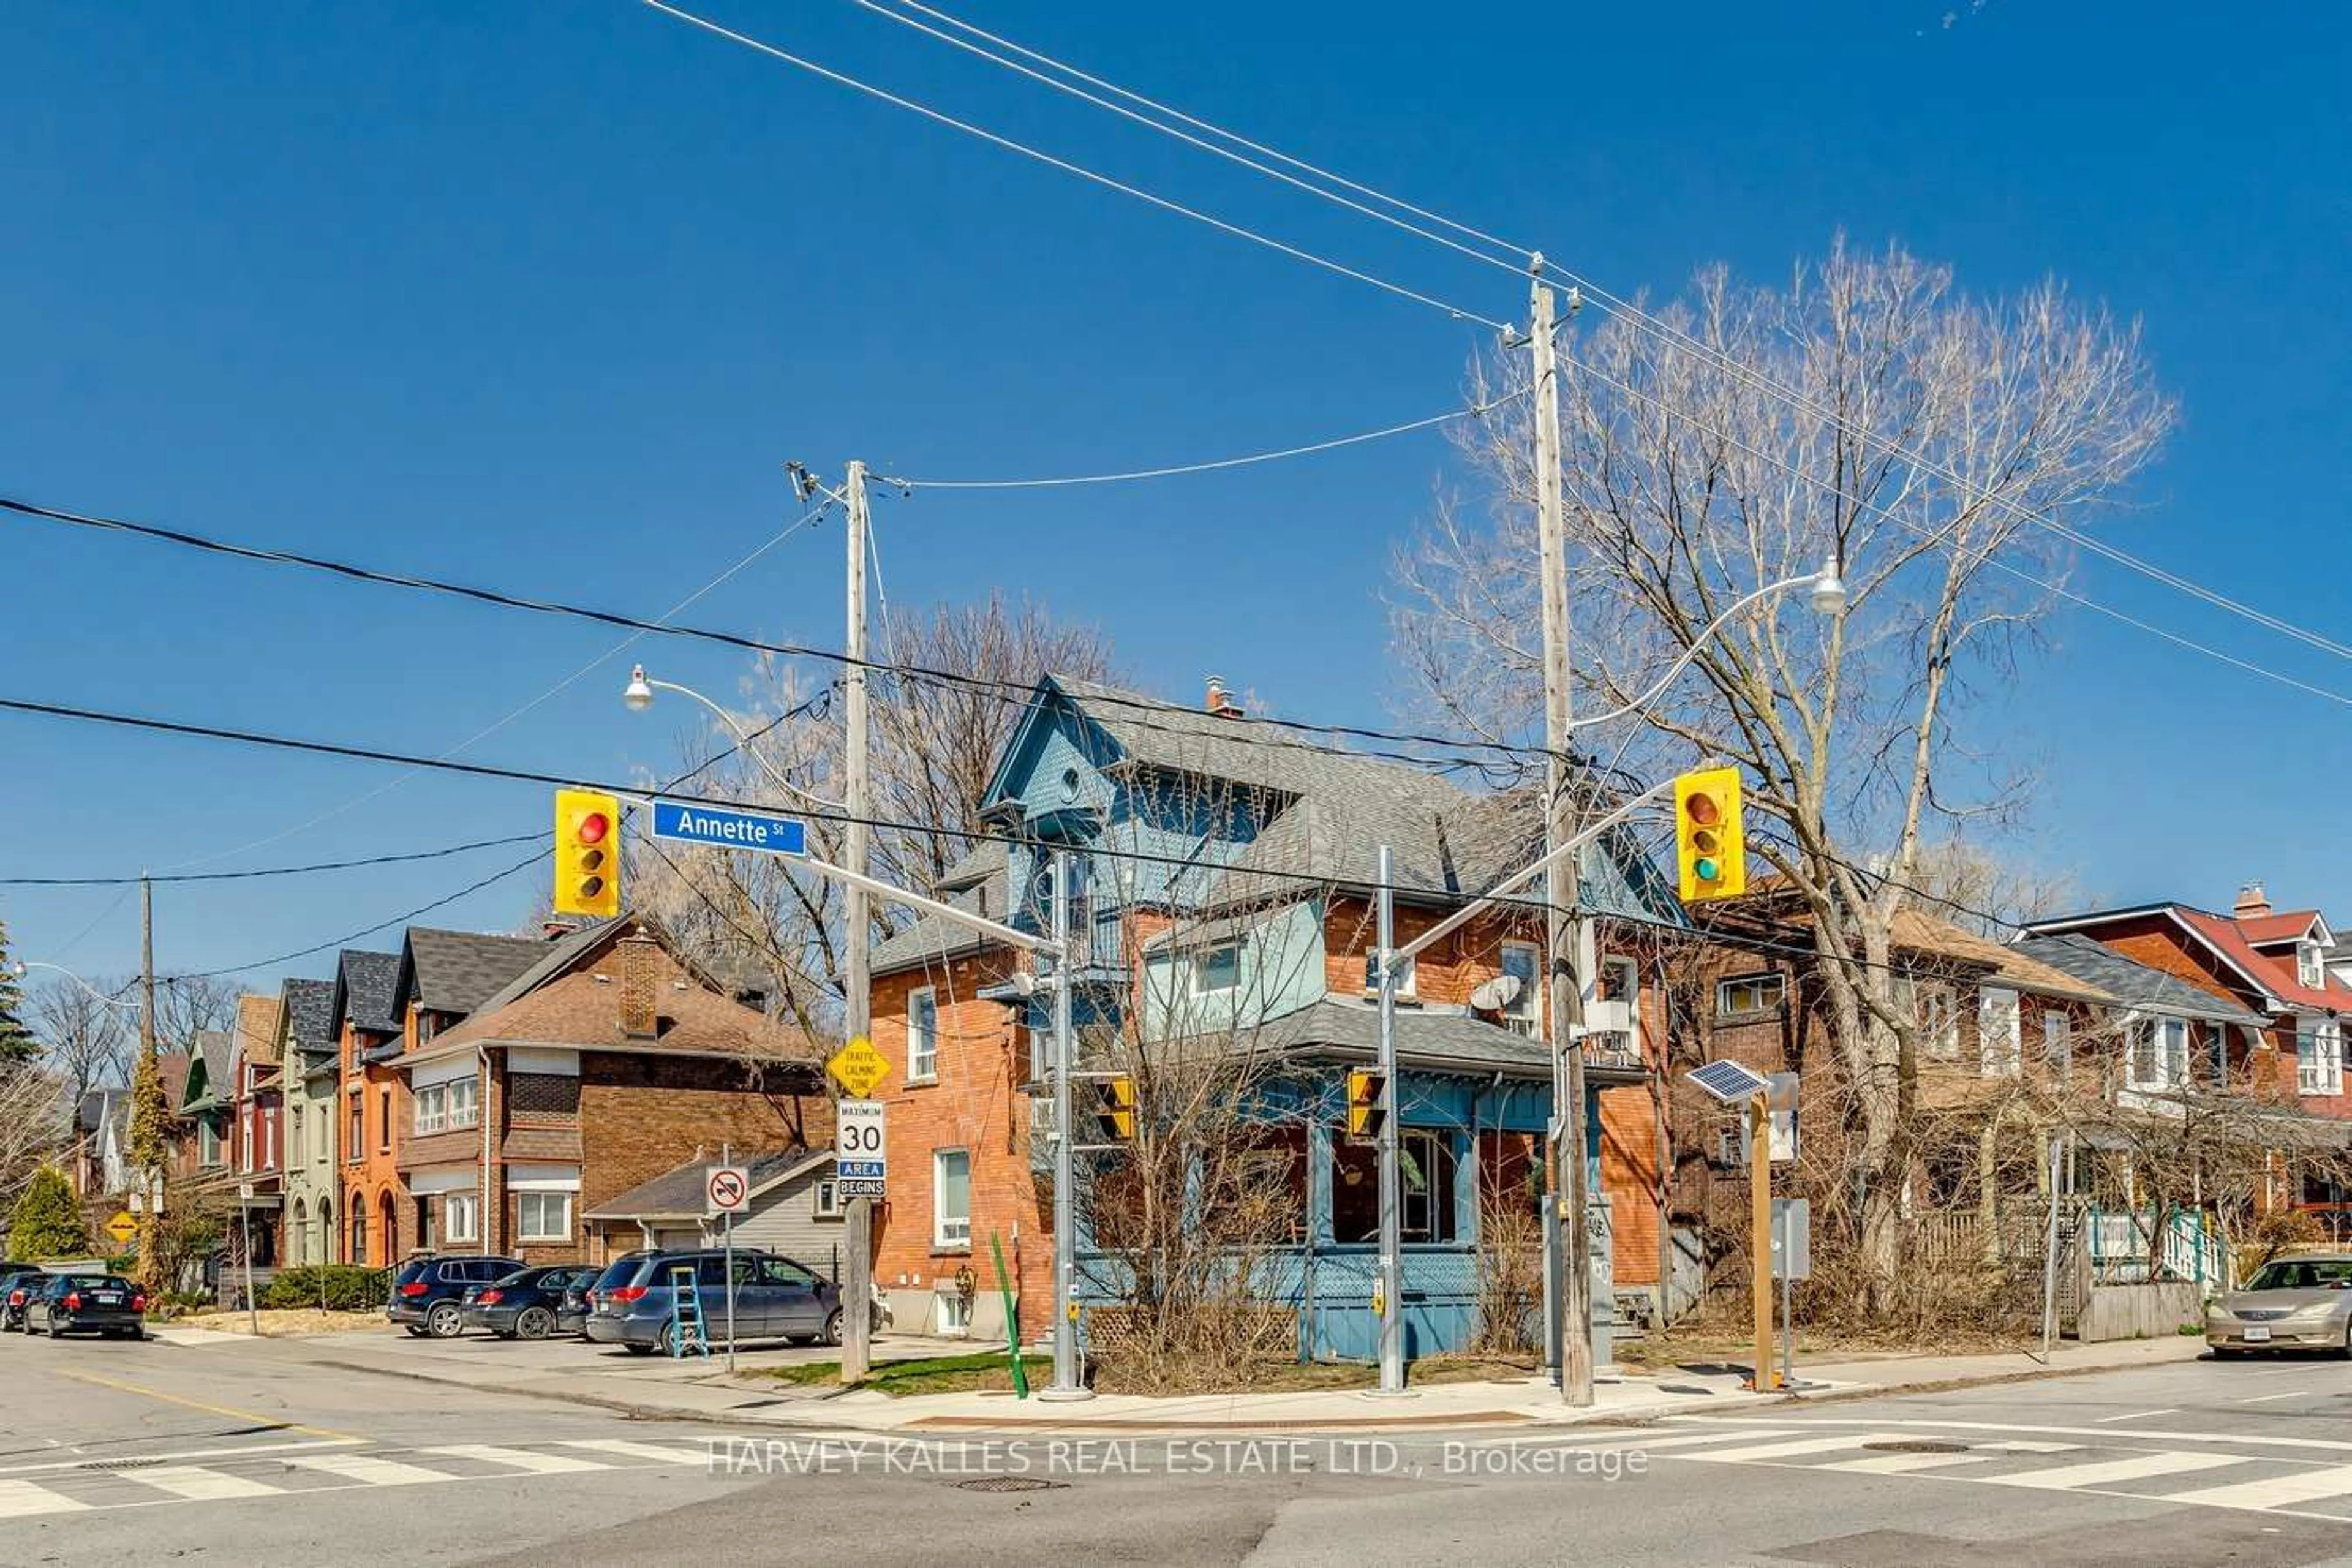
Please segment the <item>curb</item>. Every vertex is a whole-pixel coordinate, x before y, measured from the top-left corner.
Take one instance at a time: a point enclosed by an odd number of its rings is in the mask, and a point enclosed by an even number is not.
[[[2002,1373],[1895,1383],[1849,1385],[1816,1393],[1795,1392],[1768,1396],[1759,1403],[1769,1405],[1843,1403],[1859,1399],[1996,1386],[2150,1369],[2195,1362],[2202,1356],[2141,1363],[2121,1363],[2076,1366],[2051,1366]]]
[[[415,1383],[463,1387],[476,1391],[604,1409],[640,1420],[713,1425],[748,1417],[683,1411],[673,1407],[646,1405],[596,1394],[455,1380],[424,1373],[381,1367],[337,1360],[310,1360],[304,1364]]]

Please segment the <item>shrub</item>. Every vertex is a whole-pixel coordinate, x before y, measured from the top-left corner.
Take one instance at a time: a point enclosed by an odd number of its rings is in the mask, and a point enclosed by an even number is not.
[[[12,1213],[7,1255],[12,1260],[27,1261],[79,1255],[87,1250],[88,1239],[81,1214],[68,1178],[56,1166],[44,1166],[35,1174]]]
[[[346,1264],[298,1266],[280,1272],[261,1293],[260,1306],[275,1310],[321,1308],[331,1310],[364,1310],[384,1306],[389,1295],[389,1271]]]

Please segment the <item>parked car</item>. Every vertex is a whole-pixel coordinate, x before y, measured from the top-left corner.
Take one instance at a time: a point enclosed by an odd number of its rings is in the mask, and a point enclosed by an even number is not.
[[[728,1309],[726,1254],[719,1249],[688,1251],[640,1249],[610,1263],[589,1291],[585,1335],[592,1343],[618,1344],[635,1355],[671,1351],[678,1329],[675,1270],[693,1269],[708,1343],[726,1342]],[[734,1337],[737,1343],[772,1339],[838,1344],[841,1332],[841,1301],[836,1285],[796,1261],[768,1253],[740,1248],[735,1251]]]
[[[2230,1358],[2252,1350],[2326,1349],[2352,1357],[2352,1253],[2282,1258],[2261,1267],[2241,1289],[2217,1296],[2206,1309],[2206,1342],[2217,1358]]]
[[[483,1255],[460,1255],[413,1259],[400,1268],[394,1279],[386,1315],[391,1322],[404,1326],[413,1336],[447,1338],[459,1334],[463,1328],[462,1302],[467,1286],[487,1285],[523,1268],[520,1259]]]
[[[28,1296],[26,1307],[26,1332],[44,1331],[53,1340],[70,1332],[95,1332],[106,1338],[141,1338],[143,1333],[144,1293],[132,1282],[112,1274],[84,1272],[51,1276],[44,1287]]]
[[[530,1268],[466,1291],[460,1307],[464,1328],[487,1330],[501,1339],[543,1339],[551,1334],[581,1332],[585,1313],[584,1290],[600,1273],[594,1267],[558,1265]]]
[[[23,1331],[25,1327],[26,1308],[32,1295],[46,1288],[48,1271],[39,1267],[15,1265],[0,1267],[0,1331]]]

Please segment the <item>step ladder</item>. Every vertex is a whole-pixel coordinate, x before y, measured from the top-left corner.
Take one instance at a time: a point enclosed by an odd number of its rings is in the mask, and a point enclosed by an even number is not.
[[[670,1337],[669,1352],[676,1359],[693,1352],[709,1359],[711,1352],[696,1265],[690,1264],[673,1265],[669,1271],[675,1328]]]

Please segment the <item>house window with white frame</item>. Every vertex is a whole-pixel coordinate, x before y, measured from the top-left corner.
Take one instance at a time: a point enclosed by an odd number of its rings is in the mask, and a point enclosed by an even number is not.
[[[467,1078],[419,1089],[413,1094],[414,1131],[419,1137],[449,1131],[470,1129],[478,1125],[478,1084],[475,1079]]]
[[[2324,987],[2326,979],[2324,958],[2320,946],[2316,942],[2305,940],[2297,945],[2297,977],[2302,985],[2315,989]]]
[[[929,986],[911,992],[908,999],[908,1076],[909,1082],[929,1082],[937,1080],[938,1015],[935,991]]]
[[[839,1195],[838,1183],[835,1177],[824,1176],[817,1179],[814,1184],[814,1218],[824,1220],[841,1219],[845,1211]]]
[[[1777,1013],[1784,1004],[1786,986],[1786,976],[1777,972],[1768,972],[1723,979],[1717,983],[1717,1016],[1726,1019],[1746,1018]]]
[[[1938,984],[1917,984],[1914,990],[1914,1004],[1920,1049],[1929,1058],[1944,1060],[1956,1059],[1959,1050],[1959,1012],[1956,996],[1949,986]]]
[[[477,1194],[452,1194],[444,1196],[442,1202],[441,1239],[448,1243],[478,1243],[480,1238],[478,1199]]]
[[[1541,1004],[1539,948],[1532,942],[1507,941],[1501,944],[1501,968],[1503,974],[1519,982],[1515,994],[1500,1011],[1507,1026],[1520,1033],[1533,1034],[1538,1020]]]
[[[520,1240],[526,1243],[568,1243],[572,1239],[572,1193],[568,1191],[527,1191],[517,1194],[517,1214]]]
[[[2126,1061],[2126,1088],[2134,1090],[2165,1091],[2184,1086],[2188,1077],[2189,1030],[2186,1020],[2171,1017],[2141,1018],[2133,1025]]]
[[[969,1250],[971,1244],[971,1162],[967,1149],[937,1149],[933,1155],[933,1194],[934,1249],[942,1252]]]
[[[1987,1077],[2017,1077],[2021,1067],[2021,1009],[2019,993],[2002,988],[1985,987],[1979,992],[1979,1029],[1981,1073]]]
[[[1394,994],[1401,1000],[1411,1000],[1416,997],[1417,955],[1408,955],[1401,961]],[[1364,991],[1370,994],[1376,994],[1379,988],[1380,956],[1377,949],[1368,949],[1365,954]]]
[[[2072,1018],[2068,1014],[2055,1007],[2045,1007],[2042,1016],[2043,1055],[2046,1068],[2062,1084],[2071,1081],[2073,1059]]]
[[[2296,1036],[2298,1094],[2333,1097],[2343,1093],[2343,1052],[2340,1023],[2333,1019],[2306,1023],[2298,1028]]]

